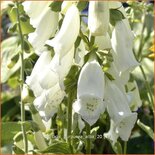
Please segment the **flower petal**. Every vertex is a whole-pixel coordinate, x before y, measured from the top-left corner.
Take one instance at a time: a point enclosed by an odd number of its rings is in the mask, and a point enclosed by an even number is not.
[[[30,17],[30,23],[36,28],[34,32],[29,34],[28,40],[32,45],[34,49],[36,54],[40,55],[42,52],[42,51],[46,49],[44,46],[46,41],[55,34],[57,26],[58,26],[58,13],[52,12],[49,6],[50,2],[46,1],[42,1],[40,2],[24,2],[24,6],[25,10]],[[45,28],[46,26],[46,30]]]
[[[77,90],[78,94],[78,98],[83,95],[88,94],[93,95],[101,99],[103,99],[104,95],[103,97],[104,91],[104,75],[101,67],[97,61],[95,60],[91,61],[90,61],[85,64],[81,71],[78,82],[78,88]]]
[[[78,98],[76,102],[73,104],[73,108],[76,113],[80,114],[83,119],[91,125],[92,125],[98,120],[101,113],[102,112],[104,112],[105,108],[103,102],[103,100],[92,95],[83,95],[85,96],[80,96],[80,98]]]
[[[104,1],[105,2],[95,1],[91,1],[89,2],[88,19],[88,27],[91,33],[91,35],[96,36],[100,36],[106,34],[107,30],[108,32],[109,18],[109,7],[108,2]]]
[[[138,65],[139,65],[134,56],[132,50],[133,45],[133,41],[132,32],[126,26],[123,21],[118,21],[112,33],[112,37],[111,41],[113,50],[112,51],[113,56],[114,58],[114,62],[116,66],[120,72],[121,74],[124,70],[125,71],[129,69],[132,70]]]
[[[44,69],[45,69],[48,64],[49,66],[50,60],[51,62],[51,57],[50,52],[46,51],[44,51],[39,58],[36,63],[32,71],[31,75],[26,77],[26,82],[27,84],[31,89],[36,97],[40,95],[42,92],[43,91],[39,83],[39,78],[41,74],[42,76],[42,71],[44,71]]]
[[[54,51],[60,56],[60,59],[71,49],[75,42],[79,33],[80,23],[79,11],[75,5],[72,5],[67,11],[67,12],[64,19],[60,30],[54,39],[46,41],[46,44],[50,46],[54,47]]]

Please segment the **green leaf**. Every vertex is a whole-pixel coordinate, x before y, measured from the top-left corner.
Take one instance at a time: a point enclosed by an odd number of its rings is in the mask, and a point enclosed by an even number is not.
[[[112,75],[107,72],[105,72],[105,74],[108,78],[108,79],[112,81],[116,79],[112,76]]]
[[[78,47],[81,41],[81,37],[79,36],[78,36],[75,43],[75,49]]]
[[[122,19],[126,19],[125,18],[121,11],[120,11],[116,9],[110,9],[110,22],[114,27],[116,23],[116,22],[121,21]]]
[[[10,70],[7,66],[8,62],[10,62],[11,59],[18,53],[20,48],[19,43],[20,40],[19,39],[17,36],[12,36],[14,37],[11,37],[3,41],[1,45],[1,50],[2,58],[1,71],[3,73],[1,77],[1,82],[3,83],[7,82],[7,81],[10,77],[11,76],[15,73],[17,72],[17,71],[20,67],[20,58],[17,62]],[[24,59],[30,57],[32,54],[32,52],[28,54],[26,52],[24,55]]]
[[[30,25],[30,19],[27,18],[27,21],[24,20],[24,22],[22,17],[22,21],[20,17],[20,19],[22,32],[24,34],[28,34],[34,32],[35,29]],[[14,7],[10,7],[10,5],[7,11],[10,19],[13,24],[16,23],[17,23],[17,13],[16,9],[18,9]],[[20,3],[19,8],[20,15],[21,14],[25,14],[24,10],[22,5]]]
[[[137,123],[140,128],[145,132],[147,133],[150,138],[152,138],[153,141],[154,139],[154,133],[152,129],[148,126],[144,124],[139,120],[138,119]]]
[[[88,3],[87,1],[80,1],[82,2],[78,2],[77,7],[81,13],[81,11],[82,11],[87,7]]]
[[[70,70],[64,81],[65,89],[66,93],[68,94],[68,93],[73,91],[74,93],[72,94],[75,94],[75,92],[77,88],[77,82],[79,74],[79,70],[78,66],[74,65],[73,65]]]
[[[13,141],[13,137],[20,131],[21,131],[21,126],[20,122],[2,122],[1,127],[2,127],[1,132],[1,136],[2,134],[1,139],[2,145],[4,144],[11,143],[9,142]],[[31,129],[31,123],[29,122],[25,122],[24,124],[26,132],[27,131],[30,129]]]
[[[24,151],[15,145],[14,144],[12,148],[15,154],[24,154]]]
[[[51,10],[56,12],[60,12],[61,10],[61,6],[63,1],[53,1],[50,5],[49,7],[51,7]]]
[[[46,150],[42,151],[42,153],[48,153],[63,154],[71,154],[71,152],[70,148],[68,144],[64,142],[58,142],[56,143],[55,143],[48,147]]]
[[[12,37],[11,37],[3,41],[1,45],[2,49],[1,54],[2,52],[2,67],[1,65],[2,73],[3,73],[1,77],[1,81],[2,83],[6,82],[11,75],[16,72],[19,67],[19,65],[17,65],[17,62],[13,68],[9,69],[7,66],[8,61],[12,59],[11,58],[17,54],[17,50],[19,41],[18,37],[14,37],[16,36]]]

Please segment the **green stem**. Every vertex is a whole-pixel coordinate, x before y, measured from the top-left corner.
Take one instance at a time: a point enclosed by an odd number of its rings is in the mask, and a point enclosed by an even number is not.
[[[149,83],[148,83],[146,75],[142,66],[140,64],[140,69],[144,78],[145,82],[145,85],[148,92],[149,93],[148,100],[154,112],[154,103],[151,90]]]
[[[145,18],[146,16],[144,12],[143,26],[140,34],[141,34],[140,43],[137,56],[138,60],[140,59],[140,56],[142,52],[142,50],[144,46],[143,40],[144,38],[143,34],[145,29],[145,23],[144,25]]]
[[[128,153],[127,152],[127,142],[125,140],[124,145],[123,155],[124,154]]]
[[[68,105],[67,109],[68,107],[67,112],[67,116],[68,120],[67,127],[67,141],[71,148],[72,142],[71,134],[72,128],[72,96],[70,93],[68,96]]]
[[[24,43],[22,31],[21,26],[20,20],[19,5],[18,1],[16,2],[17,12],[17,18],[18,26],[19,34],[21,42],[21,49],[20,56],[21,62],[20,77],[21,81],[20,88],[21,93],[22,93],[24,78],[24,54],[23,56],[24,52]],[[25,128],[24,123],[21,123],[21,128],[23,136],[24,146],[24,150],[26,155],[28,152],[28,143],[27,139],[26,132]],[[25,110],[24,103],[22,103],[22,97],[21,99],[21,122],[24,122],[25,120]]]
[[[86,122],[85,121],[86,129],[87,138],[86,141],[86,154],[91,154],[91,143],[90,136],[91,126]]]

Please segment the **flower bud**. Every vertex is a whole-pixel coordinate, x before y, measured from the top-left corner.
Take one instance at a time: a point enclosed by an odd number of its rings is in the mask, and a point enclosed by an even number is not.
[[[22,102],[26,104],[27,103],[32,103],[34,99],[34,97],[33,93],[28,87],[28,85],[24,84],[23,87],[21,96],[22,100]]]
[[[40,130],[36,132],[35,131],[34,136],[35,142],[39,150],[42,151],[46,149],[48,147],[43,136],[42,132]]]

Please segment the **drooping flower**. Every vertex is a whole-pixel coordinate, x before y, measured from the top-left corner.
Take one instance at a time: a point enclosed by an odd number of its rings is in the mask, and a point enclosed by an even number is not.
[[[36,54],[40,55],[42,51],[46,50],[45,43],[50,37],[53,37],[56,31],[58,24],[58,13],[52,11],[49,6],[51,2],[47,1],[36,2],[34,1],[27,1],[23,3],[24,9],[30,18],[30,22],[35,29],[35,31],[34,32],[29,34],[28,37],[29,42],[31,43],[33,47]]]
[[[123,21],[118,21],[116,24],[112,33],[112,36],[111,41],[113,50],[112,51],[113,56],[114,60],[114,62],[116,66],[120,73],[120,74],[128,70],[128,71],[132,71],[135,67],[139,65],[135,58],[133,54],[132,47],[133,49],[133,36],[131,30],[127,27],[126,26]]]
[[[107,104],[107,110],[110,116],[113,123],[111,125],[111,129],[110,129],[108,134],[105,134],[105,136],[109,138],[113,141],[115,142],[119,136],[123,141],[128,141],[129,137],[131,133],[132,128],[133,128],[137,118],[137,113],[132,113],[129,107],[129,103],[126,93],[125,95],[123,91],[120,90],[114,82],[106,80],[105,93],[105,101]],[[110,133],[113,131],[115,133]]]
[[[108,30],[109,20],[109,6],[108,1],[100,2],[102,1],[91,1],[89,2],[88,19],[88,27],[91,33],[91,35],[95,36],[99,36],[104,35],[106,34]]]
[[[46,41],[46,44],[50,46],[54,47],[54,49],[55,53],[59,55],[59,59],[60,61],[72,47],[77,38],[78,34],[79,34],[80,22],[79,12],[76,6],[74,5],[72,5],[67,11],[60,30],[52,40],[50,40]]]
[[[36,97],[40,96],[43,90],[43,87],[42,89],[39,83],[39,78],[42,74],[42,73],[46,67],[50,64],[52,58],[51,57],[50,52],[46,51],[44,51],[40,56],[35,65],[30,76],[27,76],[26,81],[27,84],[33,92],[35,96]]]
[[[77,96],[77,100],[73,105],[73,107],[74,111],[81,115],[82,118],[91,125],[92,125],[97,121],[102,111],[103,113],[105,108],[103,103],[104,91],[104,75],[102,71],[102,69],[99,64],[96,60],[88,60],[90,61],[86,63],[82,69],[78,80]]]
[[[40,76],[39,81],[40,84],[43,89],[48,89],[55,85],[58,82],[60,85],[61,86],[63,85],[63,81],[65,77],[68,73],[73,63],[74,49],[74,45],[63,58],[62,57],[61,64],[59,64],[59,55],[56,53],[50,63],[46,68],[44,71],[42,76]]]
[[[65,95],[65,93],[60,87],[58,82],[56,85],[51,88],[47,90],[44,90],[42,94],[40,95],[42,96],[37,97],[34,102],[34,104],[36,108],[39,112],[39,113],[43,120],[48,121],[58,110],[59,105],[62,101]]]

